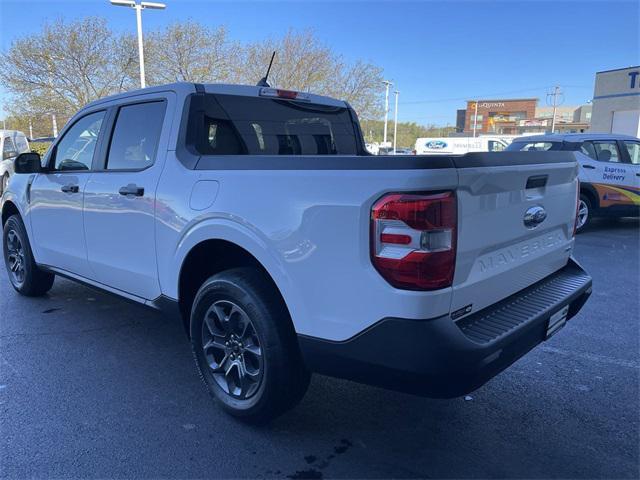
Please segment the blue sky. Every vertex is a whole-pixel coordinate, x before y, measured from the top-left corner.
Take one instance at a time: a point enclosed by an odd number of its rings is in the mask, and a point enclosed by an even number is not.
[[[145,11],[143,17],[144,29],[154,29],[175,21],[192,18],[212,26],[226,24],[231,38],[240,41],[253,41],[281,34],[289,29],[313,29],[321,39],[348,60],[363,59],[383,67],[386,77],[394,81],[400,92],[399,119],[425,124],[455,124],[455,109],[464,107],[464,99],[538,97],[543,105],[547,91],[554,85],[562,85],[566,105],[583,103],[592,98],[595,72],[640,64],[639,32],[640,4],[639,0],[623,1],[464,1],[286,1],[164,0],[168,7],[165,11]],[[0,0],[0,48],[7,49],[16,38],[38,32],[45,21],[61,17],[70,19],[91,15],[105,16],[113,30],[135,30],[135,16],[131,10],[111,6],[107,0]],[[0,90],[2,100],[7,94]]]

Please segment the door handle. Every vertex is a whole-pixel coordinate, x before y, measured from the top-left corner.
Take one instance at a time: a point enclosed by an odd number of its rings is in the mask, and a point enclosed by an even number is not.
[[[597,168],[591,165],[585,164],[584,163],[583,168],[590,169],[594,169]]]
[[[143,196],[144,194],[144,188],[138,186],[134,184],[130,184],[120,188],[119,191],[120,195],[127,196]]]
[[[66,185],[61,187],[61,191],[65,193],[78,193],[79,191],[79,186],[77,185],[73,185],[69,184],[71,185]]]

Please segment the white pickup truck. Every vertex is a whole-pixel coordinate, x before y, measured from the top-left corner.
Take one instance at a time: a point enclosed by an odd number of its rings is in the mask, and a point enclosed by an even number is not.
[[[181,317],[190,338],[197,365],[208,390],[230,414],[260,422],[286,411],[303,398],[311,371],[428,396],[450,398],[473,391],[558,330],[579,311],[591,292],[591,279],[572,258],[578,188],[576,160],[572,152],[475,153],[462,156],[370,156],[367,152],[355,113],[347,103],[322,96],[263,87],[181,83],[131,92],[92,102],[71,119],[44,158],[29,152],[16,158],[16,172],[2,198],[3,252],[10,280],[16,291],[27,296],[44,295],[59,275]]]

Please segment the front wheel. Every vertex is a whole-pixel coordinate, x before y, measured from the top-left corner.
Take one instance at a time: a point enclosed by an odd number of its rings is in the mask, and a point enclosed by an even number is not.
[[[6,222],[3,231],[3,250],[6,268],[12,285],[16,291],[25,296],[41,296],[47,293],[53,286],[55,275],[41,270],[35,263],[23,222],[18,215],[13,215]]]
[[[197,366],[208,391],[228,413],[254,423],[261,423],[272,419],[292,408],[301,400],[309,384],[310,376],[302,361],[293,327],[285,306],[271,282],[255,269],[247,268],[238,268],[214,275],[206,281],[197,293],[192,310],[190,325],[191,342]]]
[[[592,204],[588,196],[581,194],[579,199],[577,216],[576,225],[576,231],[580,232],[586,228],[590,222],[592,217],[593,209]]]

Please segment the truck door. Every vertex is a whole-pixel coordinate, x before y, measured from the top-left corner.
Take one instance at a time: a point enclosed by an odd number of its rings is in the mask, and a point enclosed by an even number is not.
[[[168,102],[166,98],[147,97],[147,100],[112,107],[109,142],[105,149],[101,167],[91,176],[85,190],[84,222],[88,260],[92,278],[103,284],[145,299],[154,299],[161,295],[157,272],[155,233],[155,198],[156,188],[163,168],[167,150],[167,138],[159,145],[162,129],[170,130],[170,114],[165,115]]]
[[[625,188],[631,186],[635,176],[635,172],[631,165],[622,154],[615,140],[592,141],[597,159],[595,167],[592,171],[592,183],[598,194],[600,208],[605,208],[622,205],[630,205],[629,195],[625,192]]]
[[[625,150],[628,157],[629,167],[633,173],[629,187],[630,187],[633,201],[636,205],[640,205],[640,141],[636,140],[621,140],[623,154]]]
[[[102,110],[90,113],[80,118],[68,129],[54,146],[47,160],[48,172],[36,175],[30,190],[29,217],[33,233],[32,240],[38,262],[81,276],[87,276],[88,270],[82,213],[85,186],[90,176],[94,157],[103,127],[106,111]]]

